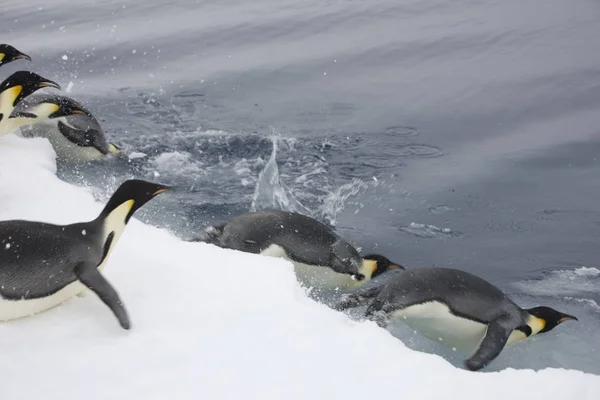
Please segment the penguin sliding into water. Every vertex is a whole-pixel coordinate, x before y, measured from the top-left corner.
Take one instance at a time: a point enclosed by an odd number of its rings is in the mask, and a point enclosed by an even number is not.
[[[31,61],[31,58],[26,54],[21,52],[14,47],[10,45],[6,44],[0,44],[0,67],[16,60],[23,59]]]
[[[293,263],[297,279],[305,285],[316,289],[323,288],[347,288],[356,286],[382,272],[373,260],[363,260],[355,248],[328,227],[312,218],[298,213],[282,211],[260,211],[247,213],[236,217],[226,223],[208,228],[204,231],[203,237],[193,240],[210,243],[225,248],[251,253],[283,258],[289,260]]]
[[[26,137],[43,137],[48,139],[56,152],[58,159],[68,162],[85,162],[103,157],[109,154],[116,154],[120,151],[117,146],[107,141],[103,131],[99,123],[92,113],[81,104],[70,97],[53,94],[34,94],[21,101],[15,108],[8,121],[7,129],[14,130],[21,127],[21,133]]]
[[[341,310],[355,307],[372,298],[364,316],[377,320],[380,325],[384,326],[387,319],[398,319],[430,339],[472,354],[464,363],[469,370],[478,370],[487,365],[498,356],[505,346],[540,333],[548,332],[564,321],[578,319],[573,316],[565,314],[548,307],[539,307],[523,309],[506,296],[500,289],[483,279],[464,271],[445,268],[419,268],[406,271],[398,269],[383,274],[378,281],[374,280],[344,295],[342,299],[334,308]]]
[[[4,321],[28,316],[51,308],[78,294],[86,287],[94,291],[112,311],[123,329],[130,329],[130,321],[125,308],[114,288],[100,273],[134,212],[155,196],[169,189],[169,187],[140,180],[127,180],[114,193],[98,217],[90,222],[76,223],[62,226],[46,223],[21,220],[0,221],[0,320]]]
[[[26,71],[17,71],[11,75],[0,84],[0,136],[10,132],[10,124],[8,120],[14,108],[24,99],[38,90],[47,87],[55,88],[60,90],[60,86],[56,83],[40,76],[32,72]]]

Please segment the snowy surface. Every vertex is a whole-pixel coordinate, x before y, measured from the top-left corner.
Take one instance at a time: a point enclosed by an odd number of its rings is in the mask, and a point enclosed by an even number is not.
[[[165,399],[370,399],[399,397],[407,399],[579,399],[599,399],[600,377],[576,371],[548,369],[537,372],[529,370],[508,370],[490,373],[475,373],[456,368],[438,356],[413,351],[373,323],[357,322],[308,298],[296,283],[291,266],[285,261],[220,249],[204,244],[182,242],[166,231],[144,225],[135,219],[130,222],[103,273],[118,290],[130,314],[132,331],[121,330],[111,312],[90,292],[47,312],[25,319],[0,324],[1,399]],[[54,152],[45,139],[25,139],[10,135],[0,139],[0,219],[19,218],[65,223],[93,219],[101,209],[88,190],[67,184],[55,178]]]

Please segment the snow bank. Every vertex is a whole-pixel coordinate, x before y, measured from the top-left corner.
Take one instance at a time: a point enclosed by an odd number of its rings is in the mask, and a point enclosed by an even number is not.
[[[496,373],[475,373],[455,368],[440,357],[411,351],[386,331],[371,323],[359,323],[308,298],[296,283],[290,264],[285,261],[220,249],[204,244],[182,242],[167,232],[132,220],[115,249],[104,273],[118,290],[131,316],[132,331],[122,331],[110,312],[91,291],[47,312],[25,319],[0,324],[0,399],[296,399],[375,399],[380,398],[427,399],[452,398],[486,400],[513,398],[542,399],[597,399],[600,392],[600,377],[576,371],[558,370],[507,370]],[[46,139],[25,139],[10,135],[0,139],[0,219],[22,218],[64,223],[92,219],[102,208],[87,190],[64,183],[55,177],[54,153]]]

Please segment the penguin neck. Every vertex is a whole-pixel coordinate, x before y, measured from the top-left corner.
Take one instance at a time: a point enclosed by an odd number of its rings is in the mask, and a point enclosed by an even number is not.
[[[0,134],[5,134],[10,132],[10,130],[7,130],[10,123],[10,116],[14,108],[14,101],[18,95],[18,87],[13,87],[6,90],[0,93]]]
[[[36,116],[35,118],[16,117],[5,119],[0,126],[0,135],[8,134],[8,133],[12,132],[21,127],[27,125],[35,124],[42,119]]]
[[[531,336],[538,334],[538,333],[544,329],[546,325],[546,321],[543,319],[535,316],[531,314],[527,313],[527,315],[525,319],[526,323],[526,324],[531,330]]]
[[[103,253],[101,261],[98,266],[98,269],[102,270],[112,251],[119,239],[125,228],[130,216],[133,212],[134,200],[128,200],[113,208],[105,208],[96,221],[96,223],[100,224],[102,233],[101,240],[103,248]]]

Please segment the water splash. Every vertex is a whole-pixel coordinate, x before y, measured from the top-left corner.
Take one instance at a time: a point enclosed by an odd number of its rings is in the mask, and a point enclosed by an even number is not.
[[[408,226],[400,227],[399,230],[415,236],[423,238],[446,237],[455,237],[461,234],[448,228],[443,228],[437,227],[433,225],[423,224],[413,222]]]
[[[350,200],[364,193],[370,188],[377,186],[380,182],[376,180],[368,182],[355,178],[350,182],[342,185],[332,191],[327,181],[320,181],[327,172],[324,165],[320,163],[313,164],[314,169],[303,174],[293,182],[305,188],[318,183],[323,189],[324,194],[316,197],[312,209],[299,200],[292,190],[282,179],[277,162],[277,155],[281,138],[272,135],[273,150],[271,155],[257,179],[251,207],[251,211],[274,209],[297,212],[307,215],[333,226],[336,224],[336,218],[349,204],[353,204]]]
[[[333,226],[336,226],[336,218],[344,209],[349,203],[349,199],[365,192],[370,188],[378,185],[378,181],[375,181],[367,183],[359,179],[355,178],[350,182],[341,186],[336,190],[326,196],[323,200],[322,204],[316,211],[314,216],[320,220],[325,221]]]
[[[310,215],[310,210],[298,201],[288,186],[281,180],[277,163],[278,137],[271,137],[273,148],[272,153],[264,168],[259,174],[258,180],[255,189],[251,206],[251,210],[254,211],[269,209],[277,209],[297,212]]]

